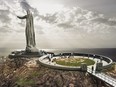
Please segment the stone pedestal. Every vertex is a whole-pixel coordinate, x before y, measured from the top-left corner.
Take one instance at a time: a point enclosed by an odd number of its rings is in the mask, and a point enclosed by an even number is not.
[[[43,55],[41,51],[37,50],[39,51],[32,51],[34,52],[30,51],[26,51],[22,50],[23,51],[16,51],[12,52],[9,56],[9,58],[28,58],[41,57]]]
[[[25,51],[28,53],[28,52],[31,53],[38,52],[39,50],[35,47],[26,47]]]
[[[33,55],[38,56],[42,56],[44,54],[35,47],[26,47],[24,54],[25,55],[33,56],[31,55],[35,56]]]

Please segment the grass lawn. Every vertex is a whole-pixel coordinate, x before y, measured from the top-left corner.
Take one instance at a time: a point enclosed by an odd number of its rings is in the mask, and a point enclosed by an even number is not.
[[[67,66],[80,66],[82,62],[83,63],[86,63],[88,65],[86,66],[93,65],[94,65],[95,61],[91,60],[92,59],[80,58],[61,58],[57,59],[53,62],[56,62],[56,64]]]

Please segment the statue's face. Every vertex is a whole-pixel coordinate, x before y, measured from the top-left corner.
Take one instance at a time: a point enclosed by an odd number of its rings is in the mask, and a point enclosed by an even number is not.
[[[27,10],[27,14],[30,14],[30,10]]]

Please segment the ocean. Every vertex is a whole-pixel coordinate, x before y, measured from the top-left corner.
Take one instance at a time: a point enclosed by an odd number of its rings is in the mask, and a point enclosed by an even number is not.
[[[74,52],[87,53],[92,53],[102,55],[109,57],[114,61],[116,62],[116,48],[80,48],[78,49],[41,49],[43,50],[56,53],[70,52]],[[17,50],[17,49],[10,49],[4,48],[0,48],[0,56],[8,56],[12,51]],[[19,50],[20,49],[18,49],[18,50]]]

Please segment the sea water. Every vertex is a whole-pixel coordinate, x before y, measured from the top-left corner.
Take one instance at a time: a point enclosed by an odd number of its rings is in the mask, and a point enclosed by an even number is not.
[[[39,50],[44,50],[49,52],[60,53],[67,52],[71,52],[74,53],[72,52],[86,53],[90,53],[102,55],[109,57],[114,61],[116,62],[116,48],[81,48],[77,49],[73,48],[74,49],[41,49]],[[12,51],[21,50],[23,49],[10,49],[4,48],[0,48],[0,56],[8,56]]]

